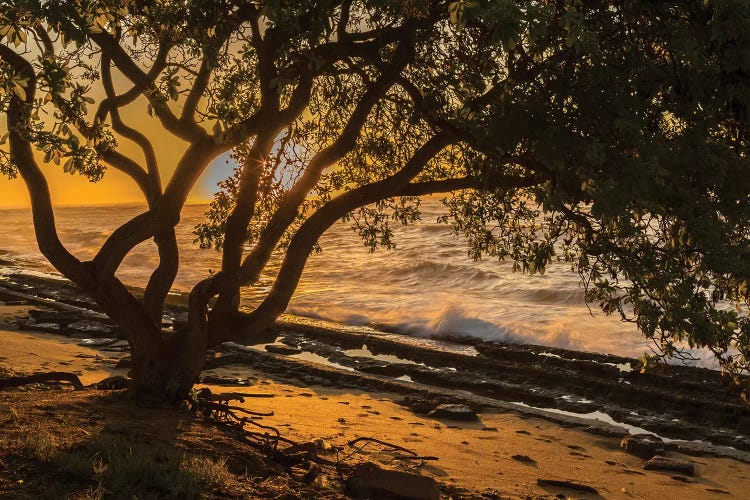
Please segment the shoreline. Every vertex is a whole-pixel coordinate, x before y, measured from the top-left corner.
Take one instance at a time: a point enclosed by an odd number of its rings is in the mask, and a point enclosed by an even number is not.
[[[715,393],[717,381],[706,380],[709,370],[683,369],[675,378],[662,374],[641,374],[622,365],[627,359],[530,346],[477,343],[462,345],[458,351],[431,349],[401,341],[393,334],[352,327],[338,329],[330,323],[287,317],[277,327],[278,341],[271,346],[246,347],[239,344],[223,344],[211,352],[201,385],[217,393],[251,390],[274,396],[268,399],[247,401],[239,406],[252,411],[272,411],[274,416],[262,418],[299,442],[318,439],[344,447],[347,441],[364,436],[402,444],[421,455],[438,457],[439,461],[422,463],[418,471],[436,479],[446,488],[460,488],[459,498],[477,498],[484,490],[519,498],[531,495],[573,494],[579,498],[648,497],[658,491],[667,498],[676,496],[709,497],[718,492],[740,495],[750,484],[750,442],[737,431],[712,430],[666,417],[656,422],[649,417],[671,401],[687,413],[696,413],[702,404],[734,409],[740,417],[750,412]],[[6,326],[0,328],[0,364],[25,372],[60,370],[77,372],[86,384],[108,375],[127,375],[127,351],[122,341],[103,341],[102,333],[113,337],[112,325],[66,282],[37,275],[17,279],[15,287],[0,279],[0,319]],[[619,440],[639,431],[663,436],[662,453],[698,468],[695,479],[643,470],[644,460],[622,451]],[[459,422],[428,416],[428,412],[443,403],[463,404],[476,413],[478,422]],[[640,406],[615,408],[618,391],[641,397]],[[596,495],[549,485],[545,481],[566,481],[596,489]],[[11,401],[19,391],[0,391],[0,400]],[[75,331],[76,318],[88,320],[87,329]],[[28,330],[41,325],[57,332],[45,333]],[[86,338],[106,345],[88,347]],[[711,401],[699,398],[706,390],[711,393]],[[681,385],[677,382],[688,374],[694,377]],[[390,459],[381,457],[384,465],[394,466]],[[530,457],[530,462],[513,457]]]
[[[632,432],[652,433],[664,439],[685,442],[684,449],[699,453],[722,454],[714,446],[723,447],[727,455],[750,453],[750,408],[726,387],[718,372],[694,367],[667,366],[663,372],[655,371],[640,373],[637,360],[617,356],[580,352],[542,346],[505,344],[470,340],[460,343],[433,340],[430,347],[397,334],[286,315],[275,326],[276,342],[246,348],[241,341],[223,344],[210,351],[206,369],[231,363],[254,367],[259,365],[271,372],[293,371],[317,381],[327,377],[349,385],[363,385],[370,390],[386,387],[404,394],[413,391],[435,394],[442,399],[517,412],[546,415],[548,419],[619,436]],[[117,330],[89,299],[80,294],[69,282],[40,273],[24,274],[11,275],[14,281],[0,280],[0,300],[34,304],[43,310],[11,320],[20,328],[77,338],[118,337]],[[183,310],[178,296],[172,296],[165,321],[174,326]],[[702,452],[689,442],[709,443]]]
[[[237,406],[253,411],[273,413],[259,421],[277,428],[287,437],[299,442],[321,440],[326,446],[343,447],[351,440],[365,437],[399,444],[422,456],[435,456],[439,460],[410,465],[410,469],[437,480],[443,489],[455,498],[553,498],[559,494],[581,498],[652,498],[656,495],[666,498],[710,498],[717,494],[740,496],[750,487],[750,465],[728,458],[688,455],[672,450],[666,452],[670,458],[692,464],[697,471],[695,477],[643,470],[644,460],[620,450],[618,437],[595,434],[588,429],[550,420],[544,414],[518,413],[510,408],[484,408],[475,422],[462,422],[419,414],[403,404],[402,395],[397,392],[350,386],[333,381],[313,380],[301,373],[270,371],[263,366],[252,368],[242,365],[228,364],[207,370],[207,376],[244,379],[248,383],[240,388],[213,384],[198,384],[217,394],[246,391],[270,397],[248,399]],[[77,366],[87,381],[94,381],[96,372],[87,370],[101,360],[91,355],[92,349],[76,345],[72,339],[60,339],[57,335],[17,331],[0,331],[0,345],[16,344],[37,351],[21,365],[30,369],[56,360],[69,369]],[[28,406],[27,398],[34,397],[34,407],[52,408],[56,399],[76,405],[81,398],[89,408],[105,408],[116,404],[119,417],[132,411],[121,406],[118,391],[74,391],[41,389],[0,391],[0,421],[10,408]],[[100,425],[125,435],[158,425],[138,411],[143,423],[103,420],[86,417],[87,426]],[[365,449],[362,458],[389,467],[403,467],[378,447]],[[0,364],[12,364],[22,358],[4,349],[9,355]],[[12,425],[3,433],[6,439],[13,439],[16,431]],[[57,412],[51,420],[74,418]],[[572,489],[559,486],[566,483],[591,490]],[[187,432],[190,427],[186,420],[179,427]],[[119,374],[126,370],[107,369],[109,373]],[[122,356],[108,356],[110,363]],[[332,487],[329,480],[319,486]],[[29,345],[30,338],[36,339],[36,344]]]

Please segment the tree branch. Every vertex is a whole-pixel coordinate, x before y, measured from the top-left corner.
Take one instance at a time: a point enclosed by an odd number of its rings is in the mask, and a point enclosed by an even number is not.
[[[123,107],[133,102],[142,95],[145,90],[152,88],[159,74],[164,70],[167,65],[167,58],[170,48],[168,44],[164,43],[160,45],[152,66],[145,75],[145,78],[136,83],[128,90],[122,94],[116,96],[111,75],[111,56],[103,50],[101,61],[102,80],[107,94],[107,98],[101,101],[95,116],[102,122],[106,119],[107,115],[114,109]],[[111,90],[111,93],[106,91],[108,86]]]
[[[138,94],[143,94],[149,101],[156,115],[166,129],[178,137],[188,142],[194,142],[206,136],[205,130],[196,124],[187,124],[179,120],[166,104],[157,99],[153,94],[156,90],[148,74],[141,69],[111,35],[105,32],[91,33],[90,38],[101,48],[104,55],[111,59],[122,73],[139,89]],[[166,42],[161,42],[160,51],[166,47]]]
[[[180,217],[180,213],[189,192],[211,159],[223,152],[224,148],[216,145],[212,138],[206,137],[204,139],[189,146],[178,163],[175,173],[161,196],[157,200],[149,210],[138,215],[116,229],[105,242],[92,261],[98,273],[113,275],[127,254],[137,245],[165,229],[176,227]]]
[[[56,229],[55,218],[48,185],[45,176],[35,160],[28,136],[30,132],[30,107],[36,95],[36,77],[32,65],[14,51],[0,43],[0,59],[11,65],[17,72],[27,78],[26,99],[22,101],[17,95],[11,95],[6,115],[11,159],[17,167],[27,187],[30,196],[35,233],[38,245],[41,252],[53,266],[69,279],[83,288],[89,290],[93,289],[93,278],[86,272],[81,262],[67,250],[60,240]]]
[[[113,130],[122,136],[136,143],[141,149],[144,155],[146,161],[147,171],[147,183],[148,189],[143,191],[149,203],[152,203],[157,196],[161,193],[161,181],[156,154],[152,143],[144,134],[126,125],[121,118],[118,104],[113,104],[109,109]],[[118,96],[116,96],[112,79],[109,56],[103,54],[101,74],[103,86],[109,102],[114,103],[118,103]],[[143,172],[143,169],[138,166],[138,171]]]
[[[102,159],[113,167],[131,177],[137,184],[147,200],[151,201],[154,195],[148,175],[139,164],[130,158],[114,150],[110,150],[101,153]]]
[[[338,196],[321,207],[303,223],[291,241],[272,289],[260,305],[244,319],[242,330],[258,334],[270,326],[286,308],[292,296],[313,247],[323,233],[334,223],[348,213],[355,209],[389,197],[397,196],[437,153],[450,144],[455,139],[449,132],[441,132],[434,136],[418,149],[404,167],[396,173],[382,180],[349,191]],[[228,340],[212,330],[210,344]],[[432,188],[439,188],[435,183]]]
[[[209,83],[211,74],[211,66],[207,56],[204,52],[204,56],[192,87],[186,98],[181,116],[180,121],[192,126],[196,124],[194,118],[197,107]]]
[[[274,248],[294,219],[300,206],[310,191],[315,187],[324,169],[339,160],[354,148],[360,132],[370,112],[380,99],[391,87],[406,64],[408,59],[406,44],[401,44],[394,62],[385,73],[378,78],[360,99],[339,136],[334,143],[317,153],[311,160],[302,176],[284,196],[275,212],[262,232],[258,243],[241,265],[240,280],[243,284],[254,282],[268,261]]]

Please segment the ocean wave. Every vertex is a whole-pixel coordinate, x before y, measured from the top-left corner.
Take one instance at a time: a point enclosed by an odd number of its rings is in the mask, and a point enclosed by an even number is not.
[[[370,254],[347,224],[337,224],[321,239],[325,252],[311,257],[289,309],[290,313],[352,325],[383,324],[384,328],[417,338],[442,337],[449,335],[469,336],[494,341],[537,344],[631,356],[640,356],[648,347],[634,327],[600,314],[593,319],[584,305],[578,276],[561,263],[550,264],[544,277],[513,273],[511,263],[487,259],[476,262],[467,257],[465,240],[451,236],[449,227],[433,223],[440,207],[432,201],[423,205],[423,221],[403,228],[394,226],[397,249]],[[142,210],[138,207],[61,208],[58,214],[58,225],[65,241],[79,258],[87,258],[108,234],[108,230]],[[192,242],[192,228],[201,221],[206,207],[188,206],[177,229],[181,256],[181,265],[174,288],[188,291],[212,269],[218,269],[222,255],[211,250],[199,250]],[[9,231],[3,246],[16,253],[13,258],[41,271],[52,269],[38,251],[31,225],[30,211],[0,211]],[[128,256],[118,274],[128,284],[143,285],[159,262],[152,242],[144,242]],[[278,255],[263,278],[263,285],[247,290],[242,302],[245,307],[257,302],[273,281],[278,264]]]

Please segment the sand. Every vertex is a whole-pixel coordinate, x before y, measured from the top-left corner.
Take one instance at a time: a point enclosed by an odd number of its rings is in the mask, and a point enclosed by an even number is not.
[[[247,392],[273,394],[272,398],[249,398],[242,406],[257,411],[274,411],[273,417],[263,417],[262,423],[275,426],[286,436],[298,442],[321,438],[327,443],[351,451],[346,442],[359,437],[371,437],[397,444],[425,456],[436,456],[440,459],[412,465],[414,469],[447,484],[484,492],[490,489],[503,496],[522,497],[541,495],[551,497],[559,493],[579,498],[713,498],[732,495],[742,499],[750,489],[750,465],[723,458],[698,457],[670,454],[673,458],[691,461],[696,465],[697,478],[674,478],[670,474],[641,470],[645,461],[621,452],[618,440],[566,428],[551,422],[508,413],[489,412],[480,414],[480,421],[473,423],[444,421],[417,415],[397,403],[401,395],[319,387],[307,387],[291,378],[254,371],[245,366],[228,366],[209,371],[214,374],[249,377],[254,383],[248,388],[210,386],[213,392]],[[112,368],[119,355],[77,345],[77,340],[54,335],[17,331],[3,325],[0,329],[0,364],[22,374],[43,371],[68,371],[78,374],[85,385],[115,374],[125,375],[126,370]],[[599,495],[537,485],[537,479],[565,480],[592,486]],[[396,465],[390,453],[377,453],[379,446],[369,444],[359,456],[377,460],[387,465]],[[23,312],[13,306],[1,306],[0,315],[7,316]],[[513,455],[526,455],[532,462],[514,460]]]

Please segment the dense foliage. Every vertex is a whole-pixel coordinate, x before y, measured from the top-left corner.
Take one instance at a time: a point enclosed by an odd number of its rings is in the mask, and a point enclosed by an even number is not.
[[[240,334],[256,338],[286,308],[310,252],[316,250],[318,237],[339,218],[348,220],[370,248],[393,246],[395,225],[419,219],[419,195],[447,193],[445,221],[467,237],[470,255],[513,259],[519,271],[541,274],[552,259],[564,260],[580,273],[589,300],[633,323],[654,342],[654,358],[683,355],[684,346],[709,348],[733,376],[740,376],[750,364],[750,320],[747,315],[750,283],[750,180],[747,156],[750,55],[750,6],[741,0],[608,1],[604,0],[386,1],[41,1],[0,1],[0,98],[8,120],[9,149],[2,150],[0,169],[7,175],[22,174],[31,192],[40,247],[56,267],[94,296],[130,333],[132,343],[163,357],[178,344],[191,353]],[[141,188],[150,208],[116,231],[91,263],[80,263],[57,240],[40,162],[60,165],[65,171],[98,180],[109,166],[129,174]],[[211,160],[230,150],[238,167],[221,185],[204,222],[195,229],[198,243],[223,251],[222,269],[197,285],[191,296],[191,327],[184,337],[159,332],[161,311],[178,263],[173,229],[190,188]],[[169,180],[162,186],[161,160],[145,133],[127,126],[119,110],[141,108],[165,130],[189,144]],[[162,259],[140,303],[128,296],[114,274],[130,249],[154,237]],[[264,303],[247,316],[236,312],[240,286],[253,285],[275,251],[284,257],[279,274]],[[123,139],[141,146],[142,160],[118,152]],[[182,368],[159,369],[168,386]],[[195,374],[180,374],[178,394]],[[157,377],[150,375],[136,381],[142,390]]]

